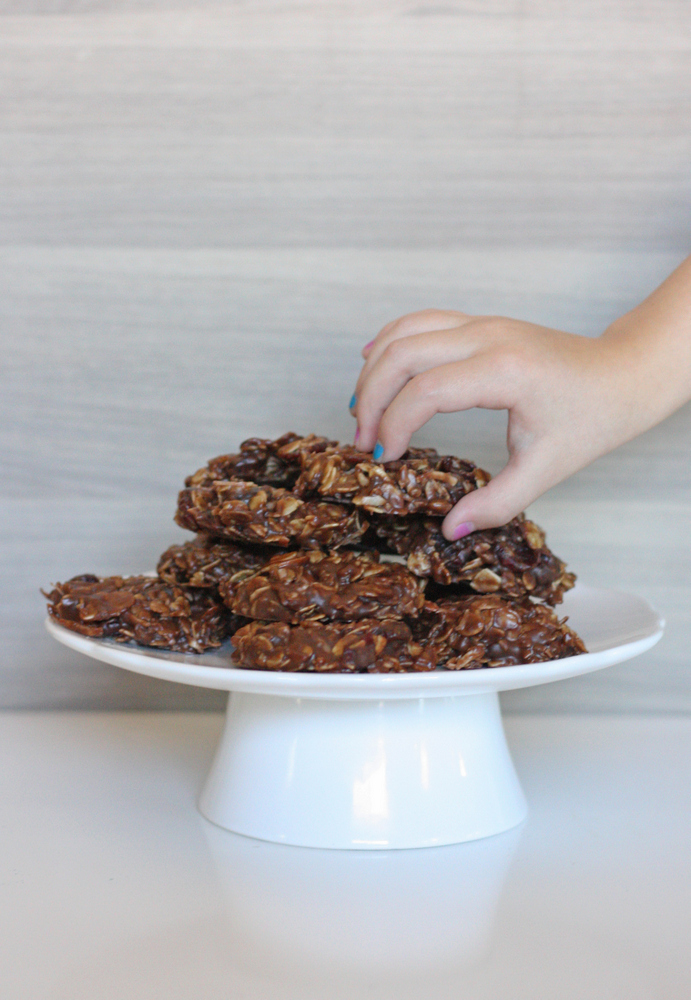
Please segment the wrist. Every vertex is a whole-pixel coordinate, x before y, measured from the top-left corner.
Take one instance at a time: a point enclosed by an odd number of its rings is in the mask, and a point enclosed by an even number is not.
[[[691,398],[691,352],[688,348],[689,338],[680,351],[680,332],[678,327],[668,326],[659,317],[649,316],[640,307],[614,321],[597,340],[600,345],[603,362],[618,390],[629,402],[640,423],[638,433],[653,426],[668,416]]]

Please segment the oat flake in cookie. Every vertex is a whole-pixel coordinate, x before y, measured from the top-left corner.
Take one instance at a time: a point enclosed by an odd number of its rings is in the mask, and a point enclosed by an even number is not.
[[[297,623],[310,620],[341,621],[354,621],[366,618],[381,619],[401,619],[406,616],[416,616],[423,606],[425,581],[415,577],[406,567],[395,563],[379,563],[377,553],[338,552],[329,554],[314,550],[283,553],[275,556],[259,571],[238,583],[230,597],[221,585],[221,595],[232,610],[248,618],[270,621]]]

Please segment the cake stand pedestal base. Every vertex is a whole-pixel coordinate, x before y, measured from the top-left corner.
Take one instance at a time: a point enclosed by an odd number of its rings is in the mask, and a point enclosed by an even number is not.
[[[494,835],[518,825],[528,812],[505,739],[496,692],[455,696],[392,699],[335,700],[265,695],[234,691],[230,696],[224,732],[198,805],[203,815],[222,828],[262,840],[309,847],[347,849],[415,848],[464,842]]]

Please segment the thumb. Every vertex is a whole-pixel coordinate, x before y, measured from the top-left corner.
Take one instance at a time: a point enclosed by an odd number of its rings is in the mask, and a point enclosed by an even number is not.
[[[507,523],[522,511],[548,488],[546,470],[536,454],[530,449],[518,455],[513,455],[503,470],[485,486],[464,496],[446,516],[442,525],[442,531],[447,540],[454,540],[476,530],[498,527]]]

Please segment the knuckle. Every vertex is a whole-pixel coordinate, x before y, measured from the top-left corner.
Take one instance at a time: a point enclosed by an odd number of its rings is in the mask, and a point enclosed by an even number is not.
[[[485,315],[477,318],[476,323],[480,331],[489,337],[495,338],[504,334],[506,329],[505,322],[502,317],[494,315]]]
[[[436,395],[438,386],[438,379],[433,370],[426,371],[415,376],[410,380],[409,389],[417,398],[429,399]]]
[[[473,318],[468,325],[469,331],[473,333],[478,340],[488,346],[500,343],[504,340],[505,329],[501,318],[493,316],[479,316]]]
[[[391,343],[395,342],[400,335],[398,325],[400,321],[397,321],[382,330],[375,340],[374,345],[379,357],[383,354]]]
[[[429,318],[429,316],[435,312],[435,310],[425,309],[406,314],[398,319],[396,324],[397,330],[407,330],[416,327],[420,322]]]
[[[511,346],[517,344],[520,339],[520,329],[512,319],[498,315],[484,315],[474,318],[471,324],[481,337],[489,343],[499,346]]]
[[[405,330],[411,319],[410,315],[404,315],[392,321],[383,328],[379,335],[379,339],[380,343],[386,343],[397,337],[401,332]]]
[[[443,329],[447,328],[450,322],[462,321],[466,314],[435,308],[427,308],[403,316],[390,325],[388,332],[397,335],[407,335],[427,331],[436,327]]]
[[[436,308],[429,308],[417,314],[418,316],[433,322],[438,322],[446,325],[450,320],[453,321],[460,317],[467,315],[461,312]]]
[[[438,329],[439,330],[445,330],[467,322],[469,318],[468,314],[458,311],[444,310],[436,308],[430,308],[414,315],[416,322],[416,329],[422,325],[424,330]]]
[[[399,338],[390,342],[382,353],[382,357],[387,364],[397,370],[405,369],[409,363],[410,353],[410,348],[404,339]]]
[[[503,345],[493,352],[492,361],[493,368],[497,375],[505,380],[514,382],[523,378],[526,368],[526,357],[518,345]]]
[[[436,308],[428,308],[417,313],[416,316],[423,319],[434,322],[446,322],[452,314],[448,311],[441,310]]]

